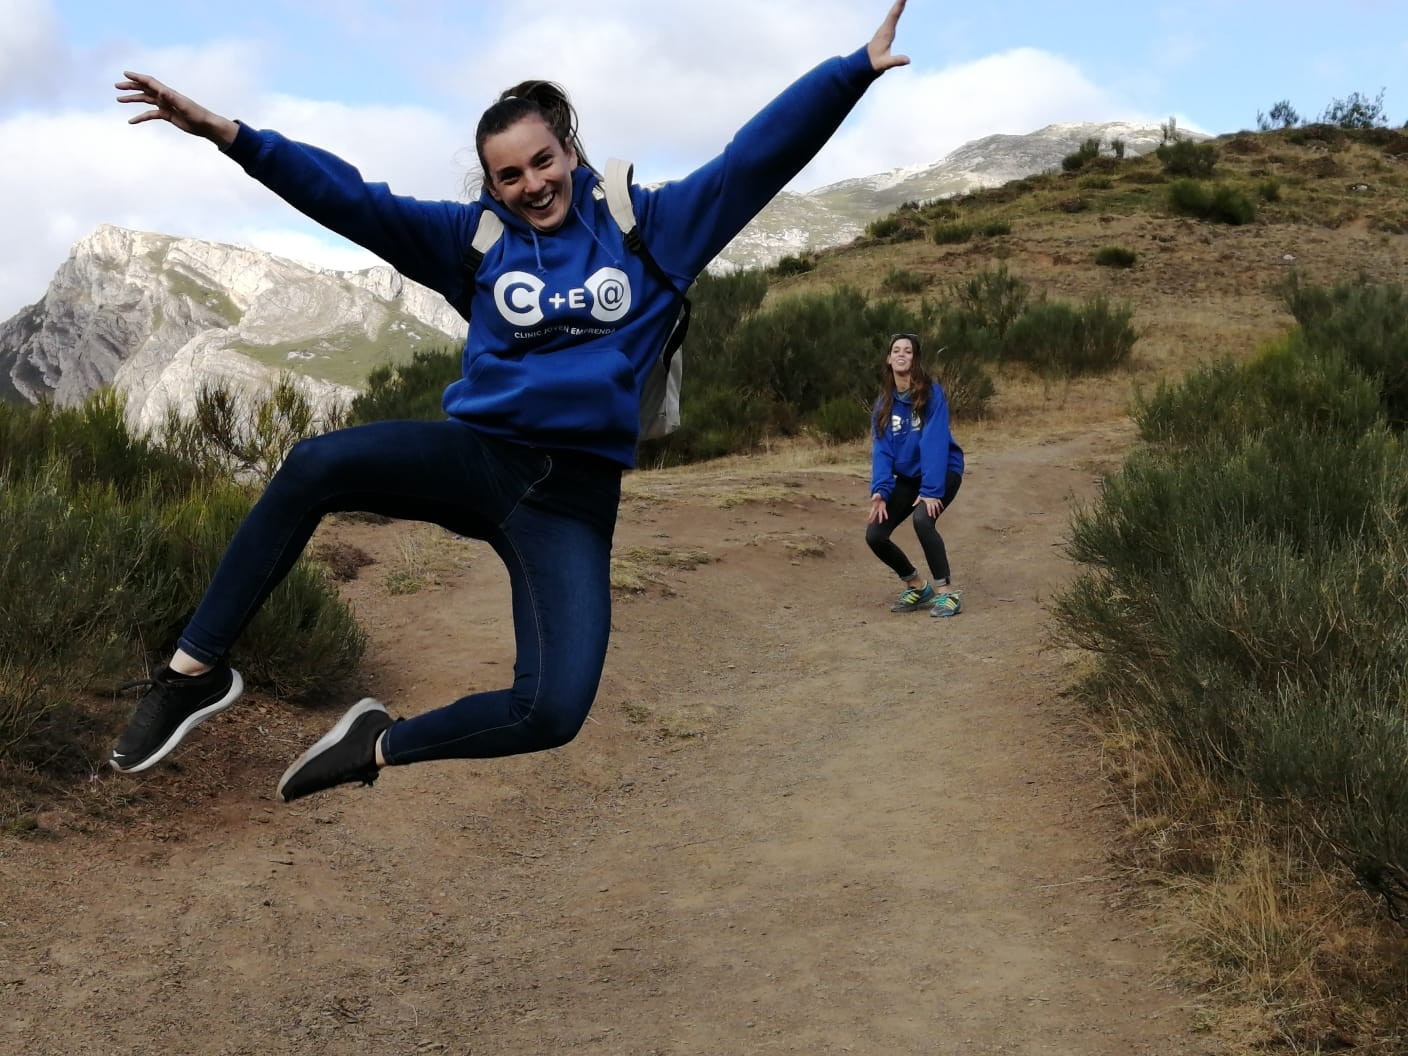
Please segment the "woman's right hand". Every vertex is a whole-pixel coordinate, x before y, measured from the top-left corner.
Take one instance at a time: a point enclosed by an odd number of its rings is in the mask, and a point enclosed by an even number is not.
[[[871,494],[870,507],[866,523],[882,523],[888,519],[887,501],[879,492]]]
[[[119,95],[116,100],[121,103],[136,103],[154,107],[129,119],[130,125],[153,120],[164,120],[185,132],[208,139],[223,147],[233,143],[239,127],[234,121],[215,114],[148,75],[124,71],[125,80],[115,83],[116,88],[129,94]]]

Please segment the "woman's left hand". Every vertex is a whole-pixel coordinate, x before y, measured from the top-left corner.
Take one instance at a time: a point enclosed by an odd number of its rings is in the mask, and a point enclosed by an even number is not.
[[[867,47],[867,51],[874,71],[883,72],[894,67],[907,65],[911,62],[907,56],[891,54],[890,50],[894,40],[898,21],[906,6],[906,0],[896,0],[889,12]]]
[[[921,496],[915,501],[914,505],[917,506],[923,503],[927,513],[931,519],[937,519],[943,510],[943,504],[940,499]]]

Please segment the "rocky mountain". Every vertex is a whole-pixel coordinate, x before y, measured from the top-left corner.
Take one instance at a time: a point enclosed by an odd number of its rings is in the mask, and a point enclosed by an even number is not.
[[[141,429],[161,421],[168,405],[188,410],[203,379],[220,376],[247,390],[265,386],[282,369],[291,369],[316,405],[351,397],[375,364],[408,357],[413,349],[462,342],[466,324],[440,297],[383,266],[351,273],[317,269],[257,251],[196,240],[102,226],[75,245],[41,300],[0,325],[0,393],[34,401],[47,396],[62,405],[78,403],[98,386],[113,384],[127,395],[129,419]]]
[[[1107,153],[1114,140],[1123,141],[1127,155],[1139,155],[1157,147],[1164,140],[1160,126],[1111,122],[1050,125],[1026,135],[993,135],[967,143],[936,163],[841,181],[804,194],[782,193],[720,255],[718,263],[729,269],[771,265],[784,256],[843,244],[861,235],[869,222],[887,214],[907,202],[921,202],[994,186],[1060,166],[1063,157],[1075,152],[1088,138],[1097,138]],[[1180,138],[1206,138],[1180,131]]]
[[[133,425],[146,428],[160,421],[169,405],[188,410],[202,381],[216,375],[247,389],[265,387],[280,369],[293,370],[316,404],[350,397],[375,365],[407,358],[414,349],[462,342],[466,324],[439,296],[383,266],[353,273],[318,269],[249,249],[103,226],[75,245],[41,300],[0,325],[0,396],[75,404],[100,385],[112,384],[125,392]],[[1130,155],[1153,149],[1162,139],[1158,125],[1056,124],[1026,135],[994,135],[966,144],[938,163],[835,183],[806,194],[783,193],[729,245],[713,266],[717,270],[766,266],[789,254],[843,244],[862,234],[867,223],[910,201],[926,201],[1004,182],[1053,168],[1089,138],[1123,141]]]

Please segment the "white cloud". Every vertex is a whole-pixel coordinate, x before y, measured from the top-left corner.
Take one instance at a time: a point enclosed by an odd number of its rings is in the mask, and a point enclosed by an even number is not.
[[[929,74],[903,68],[883,76],[862,102],[860,111],[840,130],[820,159],[806,170],[798,185],[809,188],[849,177],[884,171],[892,167],[935,162],[966,142],[989,135],[1026,133],[1052,123],[1093,120],[1118,120],[1133,117],[1066,59],[1025,47]]]
[[[598,165],[611,155],[633,159],[641,179],[654,180],[682,175],[720,150],[743,122],[787,84],[819,60],[864,45],[875,28],[851,4],[828,0],[780,0],[764,5],[736,0],[721,0],[705,5],[676,5],[669,19],[660,19],[658,3],[630,0],[609,5],[551,2],[539,5],[531,21],[507,11],[490,44],[480,40],[444,49],[449,57],[436,75],[444,93],[465,112],[468,129],[501,89],[528,77],[546,77],[567,87],[579,112],[586,150]]]

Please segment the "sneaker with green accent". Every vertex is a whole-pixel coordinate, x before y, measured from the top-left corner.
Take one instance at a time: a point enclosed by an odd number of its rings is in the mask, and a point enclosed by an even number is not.
[[[890,612],[909,612],[916,611],[934,603],[936,596],[931,584],[927,582],[920,588],[910,587],[901,592],[896,601],[891,607]]]
[[[961,599],[956,594],[948,593],[941,593],[936,596],[930,611],[930,617],[949,617],[957,615],[962,609]]]

